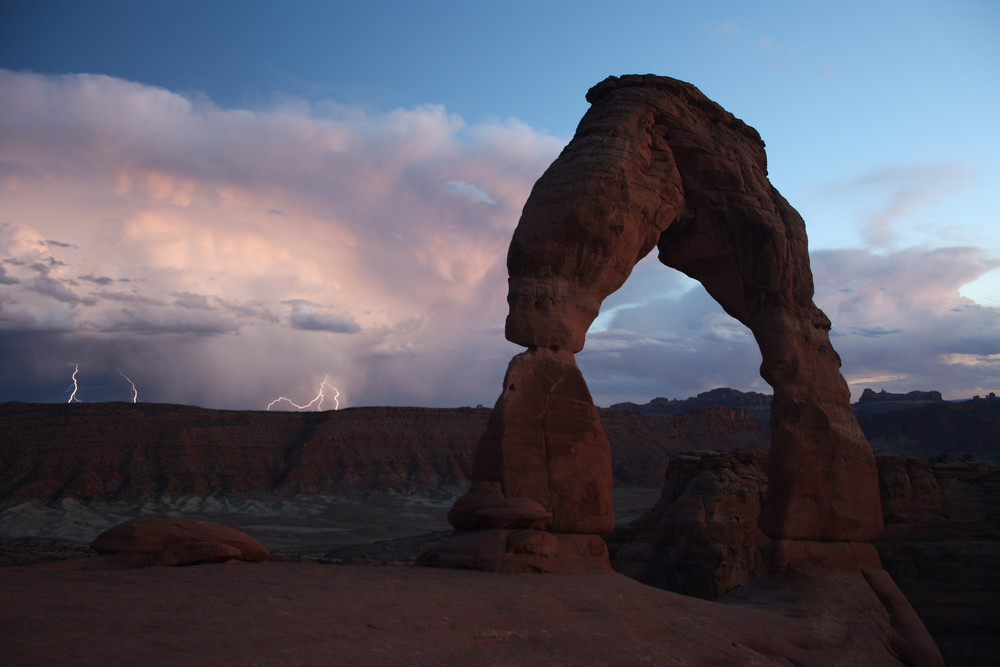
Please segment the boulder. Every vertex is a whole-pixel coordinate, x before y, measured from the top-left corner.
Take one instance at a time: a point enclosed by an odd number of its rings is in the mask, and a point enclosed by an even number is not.
[[[90,545],[92,549],[102,554],[147,557],[146,563],[152,565],[186,565],[207,562],[223,562],[229,560],[256,562],[268,560],[269,553],[259,542],[241,531],[215,522],[169,517],[142,517],[115,526],[98,535]]]
[[[758,527],[757,520],[767,489],[767,448],[753,447],[723,455],[712,452],[694,452],[671,457],[660,499],[643,520],[643,527],[614,555],[614,569],[646,584],[707,599],[713,599],[753,579],[766,569],[769,539]]]

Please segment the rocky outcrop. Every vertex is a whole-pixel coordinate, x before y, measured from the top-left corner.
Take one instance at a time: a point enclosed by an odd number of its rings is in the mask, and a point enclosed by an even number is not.
[[[526,500],[539,504],[552,514],[551,531],[558,533],[600,534],[610,532],[614,525],[611,497],[612,480],[610,447],[596,408],[571,352],[542,348],[517,355],[511,362],[504,381],[504,389],[478,446],[472,470],[472,485],[498,483],[504,498]],[[456,525],[457,529],[474,528],[478,526]]]
[[[534,348],[513,358],[504,379],[504,388],[476,451],[470,491],[458,501],[448,518],[458,533],[444,544],[425,553],[418,562],[423,565],[508,571],[573,572],[610,569],[607,551],[599,535],[611,532],[614,526],[610,445],[572,351]],[[544,530],[513,530],[516,526],[498,527],[490,520],[489,508],[520,508],[539,507],[547,516]]]
[[[628,543],[614,555],[614,569],[646,584],[710,600],[750,581],[765,571],[769,540],[756,523],[767,492],[767,475],[768,449],[756,446],[723,456],[716,452],[693,452],[672,457],[660,499],[648,514],[636,525],[621,529],[627,535],[631,533]]]
[[[243,532],[215,522],[169,517],[142,517],[115,526],[100,534],[91,544],[91,548],[101,554],[132,558],[130,565],[174,566],[233,561],[260,562],[268,559],[269,553],[259,542]]]
[[[1000,555],[1000,465],[974,460],[881,456],[877,458],[885,529],[874,544],[884,568],[914,606],[950,664],[988,664],[988,659],[1000,653],[1000,578],[995,567]],[[648,515],[630,527],[621,527],[613,565],[616,570],[647,584],[712,600],[744,586],[768,570],[767,553],[773,542],[753,522],[767,491],[767,449],[752,448],[727,454],[701,452],[675,456],[668,469],[661,498]]]

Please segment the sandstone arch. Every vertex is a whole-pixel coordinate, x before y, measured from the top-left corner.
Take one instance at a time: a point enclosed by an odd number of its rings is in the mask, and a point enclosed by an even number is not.
[[[637,261],[658,246],[660,261],[700,281],[728,313],[751,329],[762,352],[761,376],[773,387],[770,487],[760,526],[777,543],[771,560],[777,565],[798,560],[879,567],[869,542],[881,532],[882,524],[874,456],[850,409],[850,395],[828,335],[830,321],[814,304],[804,221],[768,181],[764,145],[757,133],[689,84],[664,77],[634,75],[604,80],[587,93],[591,104],[569,145],[535,184],[510,245],[507,338],[529,349],[512,360],[495,411],[475,457],[472,487],[448,516],[458,532],[446,543],[423,558],[429,564],[513,570],[568,570],[606,567],[606,552],[597,536],[612,529],[610,449],[575,357],[604,299],[623,284]]]

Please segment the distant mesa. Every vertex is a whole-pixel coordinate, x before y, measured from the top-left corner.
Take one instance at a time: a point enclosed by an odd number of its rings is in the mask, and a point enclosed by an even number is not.
[[[906,402],[911,403],[915,402],[926,403],[943,401],[942,394],[938,391],[913,391],[903,394],[886,392],[884,389],[876,392],[869,388],[865,388],[857,403],[863,404],[881,402]]]
[[[680,400],[657,397],[645,404],[639,404],[628,402],[613,404],[610,408],[617,409],[628,409],[648,414],[678,414],[696,407],[722,406],[732,408],[752,409],[764,407],[769,409],[772,395],[755,392],[743,392],[738,390],[722,387],[701,393],[694,397]]]
[[[876,392],[866,387],[854,408],[855,414],[859,416],[882,413],[928,405],[941,405],[945,403],[940,392],[936,391],[913,391],[906,393],[891,393],[883,390]]]
[[[755,392],[746,392],[724,387],[710,390],[686,399],[669,399],[662,397],[655,398],[644,404],[629,402],[613,404],[610,409],[621,410],[630,410],[648,415],[671,415],[680,414],[696,408],[707,407],[723,407],[750,411],[766,429],[770,427],[771,395]]]
[[[671,399],[657,397],[644,404],[629,402],[613,404],[610,409],[623,410],[630,410],[648,415],[669,415],[680,414],[697,407],[720,406],[732,409],[741,409],[749,411],[757,417],[765,428],[770,428],[771,395],[755,392],[745,392],[728,388],[717,388],[686,399]],[[877,392],[870,388],[866,388],[857,402],[851,405],[855,415],[859,417],[869,415],[893,412],[929,405],[945,405],[957,403],[945,401],[939,391],[913,391],[906,393],[890,393],[883,389]],[[862,429],[866,428],[862,422]]]

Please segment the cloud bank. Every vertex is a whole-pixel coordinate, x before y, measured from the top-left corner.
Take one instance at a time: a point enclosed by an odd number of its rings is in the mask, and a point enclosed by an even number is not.
[[[492,404],[508,360],[519,348],[503,340],[506,247],[531,186],[565,143],[514,120],[470,126],[438,105],[378,113],[328,102],[310,105],[294,102],[262,110],[222,109],[202,99],[101,75],[46,76],[0,71],[0,400],[66,401],[73,365],[79,364],[79,400],[131,400],[131,390],[118,369],[135,382],[141,400],[260,410],[280,394],[307,403],[325,376],[341,391],[341,405],[405,404],[434,406]],[[818,303],[831,315],[848,379],[890,389],[936,389],[959,396],[997,387],[1000,372],[998,312],[958,296],[959,287],[999,265],[976,247],[905,249],[883,254],[860,250],[814,251]],[[698,285],[647,258],[604,309],[579,360],[598,403],[689,395],[720,385],[767,390],[757,373],[759,356],[750,333],[720,310]]]

